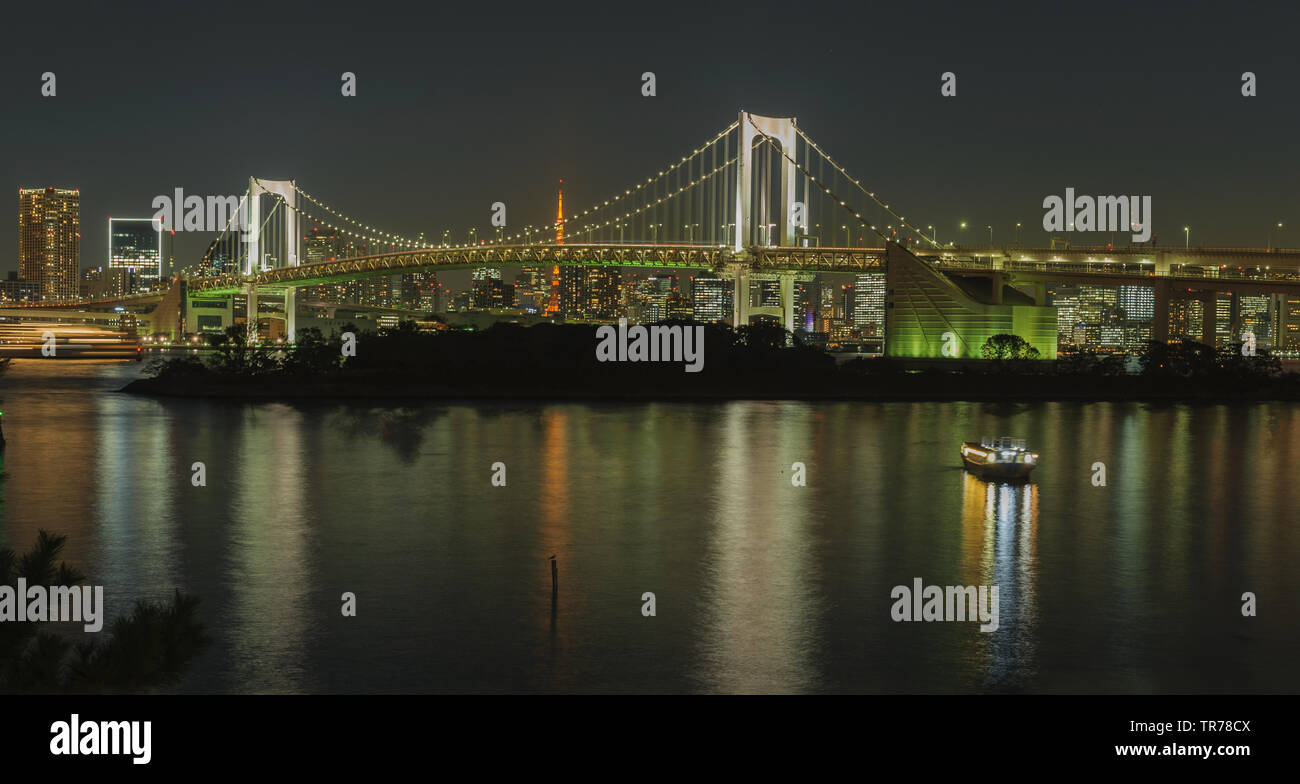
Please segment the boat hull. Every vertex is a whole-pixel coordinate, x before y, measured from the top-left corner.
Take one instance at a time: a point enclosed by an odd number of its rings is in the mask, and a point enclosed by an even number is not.
[[[1003,481],[1026,481],[1037,464],[1036,462],[985,462],[978,444],[966,443],[961,453],[964,468],[968,471],[983,479]]]

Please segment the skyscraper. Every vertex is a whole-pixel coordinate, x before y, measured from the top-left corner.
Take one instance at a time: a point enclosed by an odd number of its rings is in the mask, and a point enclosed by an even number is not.
[[[1259,347],[1271,347],[1273,340],[1272,329],[1271,300],[1270,296],[1254,295],[1245,295],[1238,298],[1239,318],[1242,333],[1249,331],[1254,334]],[[1243,340],[1242,334],[1233,336],[1234,342]]]
[[[621,273],[617,267],[597,266],[565,266],[560,269],[558,293],[559,309],[565,317],[571,319],[610,320],[616,317],[618,308]]]
[[[42,189],[19,189],[19,270],[21,279],[39,283],[42,299],[76,298],[79,294],[80,226],[80,190],[48,188]]]
[[[642,318],[647,323],[653,323],[669,318],[669,302],[677,293],[677,278],[673,275],[655,275],[647,278],[645,305]]]
[[[115,293],[128,293],[151,290],[157,287],[162,276],[162,221],[154,218],[109,218],[109,253],[106,274],[122,280],[113,287],[121,289]]]
[[[874,337],[883,335],[885,316],[886,286],[884,273],[861,273],[856,276],[853,292],[854,296],[853,319],[854,326],[860,335],[866,337]]]
[[[499,268],[480,267],[473,269],[472,284],[471,306],[476,309],[490,309],[503,307],[504,285]]]
[[[585,303],[585,316],[592,319],[603,320],[614,319],[617,315],[621,272],[619,268],[607,266],[586,267],[584,299]]]
[[[1118,292],[1118,303],[1119,317],[1123,320],[1131,322],[1150,322],[1154,316],[1154,288],[1147,286],[1120,285]]]
[[[713,277],[695,277],[692,282],[693,317],[696,321],[708,323],[721,322],[731,314],[725,307],[727,281]]]

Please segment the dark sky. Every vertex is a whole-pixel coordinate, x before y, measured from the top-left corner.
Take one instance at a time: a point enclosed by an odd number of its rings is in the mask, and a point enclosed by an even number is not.
[[[1282,245],[1300,247],[1295,147],[1300,118],[1299,12],[1240,3],[878,3],[743,5],[632,3],[443,3],[312,3],[280,11],[277,3],[32,3],[8,13],[0,79],[4,108],[0,178],[9,184],[15,212],[17,187],[78,187],[82,190],[83,266],[103,263],[108,216],[149,216],[153,197],[181,188],[197,194],[241,194],[250,175],[289,179],[361,221],[410,235],[479,226],[486,236],[491,202],[507,202],[511,226],[542,223],[553,216],[555,180],[565,178],[567,207],[578,210],[642,180],[733,122],[739,109],[796,117],[808,135],[911,219],[951,237],[962,219],[1005,238],[1023,221],[1026,242],[1041,242],[1042,199],[1072,185],[1079,193],[1152,195],[1155,230],[1165,244],[1182,243],[1182,225],[1192,226],[1192,244],[1264,246],[1271,225],[1286,222]],[[0,221],[0,270],[17,268],[15,220]],[[1241,98],[1241,73],[1250,69],[1259,79],[1258,97]],[[177,245],[183,263],[202,253],[207,236]],[[940,73],[957,73],[958,97],[940,97]],[[357,73],[358,97],[340,96],[340,73]],[[40,97],[40,74],[56,72],[58,97]],[[655,71],[658,96],[642,98],[640,74]]]

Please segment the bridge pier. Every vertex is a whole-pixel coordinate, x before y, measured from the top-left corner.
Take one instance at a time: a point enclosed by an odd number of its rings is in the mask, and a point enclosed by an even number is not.
[[[1048,306],[1047,283],[1037,282],[1033,284],[1034,298],[1034,304],[1037,306]]]
[[[1170,275],[1170,265],[1169,254],[1165,251],[1158,251],[1155,256],[1155,275],[1158,277]]]
[[[256,286],[252,284],[245,285],[244,291],[246,298],[246,331],[247,339],[250,344],[256,342],[258,335],[258,299]]]
[[[750,310],[750,279],[747,267],[740,265],[735,265],[730,272],[733,282],[733,317],[732,321],[733,329],[748,325]]]
[[[794,332],[795,328],[794,317],[794,285],[796,273],[792,271],[781,271],[779,275],[780,296],[783,310],[782,315],[784,328],[789,332]]]
[[[1151,339],[1162,344],[1169,343],[1169,311],[1172,294],[1172,282],[1167,279],[1163,280],[1157,279],[1154,286],[1154,307]]]
[[[1202,329],[1201,342],[1212,347],[1216,346],[1217,319],[1216,291],[1201,291],[1198,298],[1202,304]]]
[[[285,335],[286,342],[290,344],[296,342],[296,288],[289,287],[284,290]]]
[[[1242,340],[1242,329],[1240,307],[1240,297],[1234,292],[1229,292],[1230,296],[1230,301],[1229,316],[1230,320],[1229,337],[1228,342],[1231,344]]]

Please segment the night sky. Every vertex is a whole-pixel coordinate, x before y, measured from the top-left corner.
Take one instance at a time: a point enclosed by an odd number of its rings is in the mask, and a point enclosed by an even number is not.
[[[917,225],[938,225],[940,240],[953,239],[965,219],[971,243],[986,242],[989,222],[1000,244],[1023,222],[1025,243],[1044,243],[1042,198],[1072,185],[1081,194],[1150,194],[1160,243],[1182,244],[1182,226],[1192,226],[1192,244],[1264,247],[1272,224],[1286,222],[1280,245],[1300,248],[1294,149],[1300,118],[1300,67],[1295,50],[1300,12],[1242,4],[1172,3],[1142,8],[1126,3],[789,4],[785,6],[635,3],[583,6],[566,3],[314,3],[268,12],[273,5],[146,3],[34,4],[7,12],[0,82],[5,107],[0,172],[16,215],[18,187],[78,187],[82,193],[83,267],[104,263],[107,217],[150,216],[153,197],[181,187],[194,194],[239,194],[251,175],[288,179],[359,220],[400,234],[463,238],[471,225],[488,235],[491,203],[506,201],[512,228],[553,218],[555,182],[564,177],[567,207],[576,211],[646,178],[736,120],[738,110],[795,117],[811,137]],[[17,269],[16,220],[0,221],[0,270]],[[211,237],[203,234],[177,243],[178,263],[193,263]],[[958,97],[940,97],[940,73],[957,73]],[[343,71],[357,73],[358,97],[339,95]],[[1256,72],[1259,96],[1241,97],[1241,73]],[[57,73],[57,98],[40,97],[43,71]],[[657,97],[641,96],[643,71],[657,74]]]

